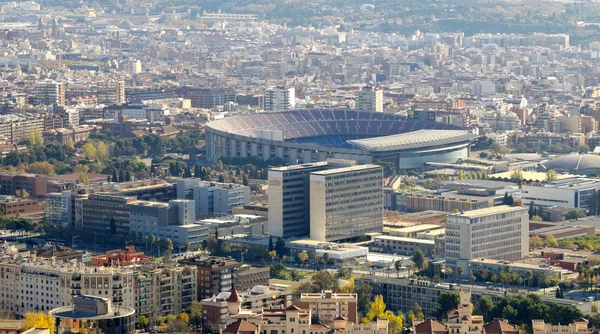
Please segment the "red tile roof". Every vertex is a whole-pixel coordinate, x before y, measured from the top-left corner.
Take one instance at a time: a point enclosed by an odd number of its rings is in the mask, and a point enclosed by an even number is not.
[[[225,334],[255,334],[257,330],[256,326],[242,319],[238,319],[236,322],[228,326],[224,329],[222,333]]]
[[[415,333],[418,334],[448,334],[448,329],[442,324],[434,320],[430,319],[428,319],[423,322],[415,327]]]
[[[485,332],[487,334],[518,334],[519,332],[518,328],[508,323],[501,319],[496,319],[484,326]]]

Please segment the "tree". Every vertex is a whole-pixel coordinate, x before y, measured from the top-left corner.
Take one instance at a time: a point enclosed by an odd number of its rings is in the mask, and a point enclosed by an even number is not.
[[[352,274],[352,269],[349,267],[340,267],[335,274],[335,277],[338,279],[344,279],[346,280],[351,278]]]
[[[412,327],[416,318],[416,317],[413,310],[412,312],[412,310],[407,313],[407,318],[406,320],[407,326]]]
[[[243,176],[242,183],[244,186],[248,186],[249,184],[248,177],[244,174]]]
[[[502,311],[502,317],[512,323],[514,323],[514,319],[517,317],[518,313],[518,311],[513,307],[514,306],[508,305],[504,307]]]
[[[87,158],[95,158],[97,153],[97,151],[96,149],[92,143],[86,143],[82,148],[82,150],[84,154]]]
[[[553,169],[551,169],[546,172],[546,181],[548,182],[555,181],[557,179],[558,173]]]
[[[70,149],[74,149],[75,148],[73,139],[70,136],[67,140],[67,144],[66,142],[67,147],[72,148]]]
[[[189,319],[191,323],[195,326],[196,332],[199,332],[199,329],[201,326],[203,318],[202,304],[200,302],[193,300],[189,310]]]
[[[30,196],[26,189],[18,189],[15,191],[16,197],[21,198],[26,198]]]
[[[138,322],[139,323],[141,328],[146,328],[149,322],[148,318],[145,316],[143,315],[139,317]]]
[[[172,258],[172,251],[171,251],[167,249],[163,254],[163,261],[166,263],[170,263]]]
[[[422,308],[419,303],[415,303],[413,307],[413,311],[415,316],[417,320],[421,320],[424,319],[424,314]]]
[[[541,237],[540,237],[536,235],[529,238],[529,245],[530,249],[540,248],[544,246],[544,242]]]
[[[589,146],[585,145],[579,145],[577,149],[577,150],[580,154],[584,154],[589,152],[590,150]]]
[[[480,297],[477,303],[477,309],[479,314],[483,315],[486,321],[489,321],[491,313],[495,306],[494,303],[489,296],[484,296]]]
[[[285,249],[286,245],[284,240],[282,238],[278,238],[278,239],[275,245],[275,251],[279,254],[280,258],[284,255],[285,255]]]
[[[533,221],[537,221],[539,222],[543,221],[543,218],[538,215],[533,215],[535,216],[532,216],[531,220]]]
[[[531,220],[536,213],[536,211],[534,205],[534,201],[531,201],[529,205],[528,213],[529,217]]]
[[[49,329],[50,334],[54,334],[55,323],[54,319],[52,315],[46,313],[32,312],[26,312],[23,318],[23,329],[26,330],[34,328],[38,328]]]
[[[116,169],[113,169],[112,176],[112,177],[111,181],[115,183],[119,182],[118,181],[117,172],[116,174]]]
[[[558,247],[558,243],[555,237],[551,235],[547,236],[544,241],[545,246],[550,247]]]
[[[274,246],[272,238],[272,236],[270,236],[269,239],[269,243],[268,250],[271,251],[275,249]]]
[[[455,292],[450,292],[444,291],[439,294],[436,310],[434,312],[438,318],[442,318],[449,310],[457,308],[460,302],[460,298],[459,294]]]
[[[151,247],[150,248],[152,253],[153,244],[156,242],[156,238],[154,234],[150,234],[149,236],[148,234],[148,242],[149,242]]]
[[[275,257],[277,256],[277,252],[274,250],[272,250],[268,252],[268,254],[271,258],[272,262],[273,262]]]
[[[84,173],[80,173],[79,176],[79,181],[84,184],[88,184],[89,183],[89,179],[87,175]]]
[[[26,169],[28,173],[36,174],[49,176],[54,175],[55,171],[55,166],[45,161],[41,162],[36,162],[28,165]]]
[[[327,269],[327,265],[330,259],[330,257],[329,253],[324,253],[322,257],[321,261],[323,264],[325,268],[326,271]]]
[[[425,260],[424,253],[419,249],[417,249],[413,255],[411,260],[412,260],[419,270],[422,270],[424,267]]]
[[[397,272],[397,276],[400,277],[400,272],[402,268],[402,264],[400,260],[396,260],[398,261],[395,261],[394,265],[395,269]]]
[[[512,182],[521,184],[522,183],[524,179],[524,175],[522,170],[514,170],[511,174],[510,179]]]
[[[305,251],[302,252],[298,254],[298,259],[301,263],[306,264],[306,261],[307,263],[309,257],[307,252]]]
[[[109,157],[109,149],[107,145],[102,141],[99,141],[96,147],[96,156],[97,156],[99,160],[104,161],[108,159]]]
[[[88,166],[80,164],[79,164],[74,167],[73,168],[73,173],[87,173],[91,170],[90,169]]]
[[[121,183],[126,181],[125,178],[125,174],[123,170],[120,170],[119,173],[118,182]]]
[[[191,245],[189,241],[190,240],[186,240],[184,243],[184,248],[186,252],[189,252],[191,249]]]
[[[167,238],[166,243],[166,248],[167,250],[172,252],[174,248],[173,242],[172,242],[170,238]]]
[[[464,269],[462,267],[458,267],[457,269],[457,273],[459,277],[459,279],[461,279],[463,274],[464,274]]]
[[[582,212],[581,212],[577,210],[573,209],[568,211],[565,217],[568,220],[576,220],[585,216]]]
[[[189,323],[189,315],[187,313],[184,312],[180,313],[177,317],[177,319],[183,320],[185,323]]]
[[[219,175],[218,182],[221,183],[225,183],[225,180],[223,175]]]
[[[382,295],[378,295],[374,298],[373,302],[371,302],[369,306],[369,310],[367,314],[363,319],[363,323],[365,323],[365,324],[369,323],[374,319],[382,317],[386,309],[386,305],[383,300],[383,296]]]
[[[372,298],[372,286],[366,283],[355,284],[354,291],[357,295],[357,309],[360,314],[365,315],[368,311],[369,304]]]
[[[325,271],[319,271],[312,277],[311,282],[315,288],[315,291],[332,290],[333,292],[337,292],[339,288],[338,285],[338,280],[333,277],[329,272]]]

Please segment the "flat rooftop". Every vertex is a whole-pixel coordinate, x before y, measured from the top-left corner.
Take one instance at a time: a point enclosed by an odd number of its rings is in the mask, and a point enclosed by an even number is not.
[[[527,211],[527,207],[514,207],[503,205],[501,206],[497,206],[475,210],[467,211],[461,213],[453,214],[448,215],[451,216],[457,216],[462,217],[475,218],[495,214],[510,212],[523,211]]]
[[[419,224],[421,225],[417,225],[400,228],[394,228],[395,233],[396,232],[411,233],[418,232],[422,232],[431,230],[435,230],[443,228],[443,225],[429,224]]]
[[[367,164],[363,165],[359,165],[347,167],[338,168],[312,172],[311,175],[322,175],[324,176],[350,172],[357,171],[373,169],[382,169],[380,166],[371,164]]]
[[[281,171],[300,170],[305,169],[322,166],[326,166],[328,165],[327,161],[320,161],[322,162],[307,163],[298,165],[294,165],[277,167],[269,168],[270,171]]]
[[[421,244],[434,245],[434,241],[432,240],[424,239],[420,239],[403,237],[393,236],[388,236],[382,235],[380,236],[375,236],[374,239],[386,240],[404,242],[411,242]]]

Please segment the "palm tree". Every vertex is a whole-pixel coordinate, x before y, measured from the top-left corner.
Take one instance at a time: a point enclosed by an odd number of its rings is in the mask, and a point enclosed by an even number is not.
[[[459,284],[460,286],[460,282],[462,278],[462,276],[464,273],[464,269],[462,267],[458,267],[457,269],[457,273],[459,277]]]
[[[154,242],[156,242],[156,238],[155,235],[152,234],[148,235],[148,242],[149,242],[151,246],[150,250],[151,248],[151,252],[152,250]]]
[[[525,279],[527,282],[528,288],[530,285],[530,281],[533,277],[533,273],[531,271],[527,271],[525,275]]]
[[[328,253],[324,253],[322,258],[321,261],[324,265],[326,272],[327,270],[327,263],[328,263],[330,259],[330,255]]]
[[[444,272],[446,279],[452,274],[452,269],[450,267],[446,267],[445,269],[444,267]]]

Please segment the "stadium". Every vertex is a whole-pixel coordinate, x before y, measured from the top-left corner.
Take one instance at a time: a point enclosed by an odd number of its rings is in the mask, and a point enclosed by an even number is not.
[[[312,109],[270,113],[261,113],[230,117],[209,122],[206,127],[207,152],[209,160],[216,162],[220,157],[229,158],[260,157],[266,160],[279,158],[284,160],[289,164],[298,164],[322,161],[332,158],[355,160],[360,163],[370,163],[378,161],[388,161],[394,163],[399,170],[421,169],[425,162],[455,162],[460,158],[467,158],[470,144],[476,135],[455,125],[407,118],[392,114],[338,109]]]

